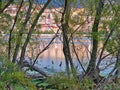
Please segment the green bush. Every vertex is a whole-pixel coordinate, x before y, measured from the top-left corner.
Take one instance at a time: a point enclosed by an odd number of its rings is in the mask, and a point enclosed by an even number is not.
[[[103,89],[106,90],[120,90],[120,81],[119,79],[117,83],[111,82],[105,84]]]
[[[6,60],[8,59],[2,58],[0,56],[0,87],[2,90],[6,90],[6,86],[8,85],[14,89],[12,90],[19,90],[21,89],[15,89],[18,88],[24,88],[22,89],[21,90],[27,90],[25,89],[31,90],[35,90],[35,86],[30,82],[31,80],[27,78],[26,79],[24,73],[20,70],[19,69],[17,65],[18,64],[11,63],[13,62]]]
[[[51,84],[53,89],[53,87],[56,88],[58,90],[93,90],[94,83],[90,80],[88,79],[84,79],[80,82],[73,77],[69,77],[63,73],[59,73],[55,75],[47,80],[47,82]]]

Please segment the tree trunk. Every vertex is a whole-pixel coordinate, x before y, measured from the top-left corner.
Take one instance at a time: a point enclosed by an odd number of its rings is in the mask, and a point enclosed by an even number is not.
[[[12,37],[12,33],[15,27],[19,14],[20,11],[22,7],[24,1],[22,0],[19,7],[15,17],[13,25],[10,31],[9,41],[8,42],[8,59],[11,59],[11,45]],[[13,62],[15,62],[14,60]]]
[[[29,1],[29,6],[28,11],[26,15],[25,21],[24,21],[23,25],[19,31],[18,35],[18,39],[16,44],[15,51],[13,55],[13,59],[12,62],[15,62],[18,55],[19,50],[21,42],[22,42],[22,36],[28,21],[29,21],[31,15],[32,5],[33,2]]]
[[[73,70],[73,69],[76,69],[74,68],[73,61],[72,61],[71,53],[70,53],[69,40],[68,40],[68,36],[67,33],[69,29],[68,21],[69,22],[69,14],[70,14],[70,8],[69,8],[69,3],[68,3],[68,0],[65,0],[65,7],[64,7],[64,10],[62,14],[61,23],[62,24],[62,34],[63,34],[63,52],[65,57],[65,61],[66,61],[66,69],[69,76],[69,71],[70,71],[70,68]],[[71,66],[71,67],[70,67]]]
[[[93,33],[92,37],[93,39],[92,43],[93,47],[92,50],[91,57],[87,70],[86,75],[92,77],[92,78],[97,76],[94,75],[98,75],[96,71],[95,73],[96,60],[97,56],[98,42],[98,26],[100,21],[102,9],[103,9],[104,3],[102,0],[99,0],[99,2],[98,6],[96,10],[96,13],[94,22],[92,30],[92,35]]]
[[[41,9],[33,22],[33,23],[30,29],[24,44],[22,48],[20,59],[19,64],[20,65],[24,64],[23,63],[23,61],[25,57],[24,58],[26,50],[26,49],[30,39],[33,31],[36,25],[39,18],[47,7],[51,1],[52,0],[48,0],[42,9]]]

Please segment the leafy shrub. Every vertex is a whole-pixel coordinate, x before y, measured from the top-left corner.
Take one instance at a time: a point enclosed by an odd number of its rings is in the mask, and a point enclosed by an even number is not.
[[[6,86],[8,85],[13,88],[13,90],[19,90],[14,88],[18,88],[19,87],[24,88],[22,90],[28,89],[29,90],[35,90],[35,86],[30,82],[30,79],[26,78],[25,77],[24,73],[23,72],[19,70],[18,66],[10,61],[6,60],[8,59],[2,58],[0,56],[0,87],[2,90],[6,90]]]
[[[106,90],[120,90],[120,81],[119,79],[117,83],[112,82],[105,84],[103,89]]]
[[[87,79],[83,79],[81,82],[77,80],[73,77],[69,77],[67,76],[63,73],[59,73],[55,75],[47,80],[47,82],[51,84],[54,88],[57,88],[57,90],[92,90],[94,85],[94,84],[91,80]]]

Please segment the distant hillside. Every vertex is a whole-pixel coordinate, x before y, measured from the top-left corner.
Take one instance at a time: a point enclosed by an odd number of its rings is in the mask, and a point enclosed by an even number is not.
[[[52,0],[49,6],[50,7],[62,7],[64,4],[64,0]],[[35,3],[40,4],[44,4],[48,1],[46,0],[35,0]],[[80,4],[80,0],[77,0],[76,6],[77,8],[81,8],[83,6]],[[1,0],[4,2],[9,1],[7,0]],[[16,2],[19,0],[14,0]],[[29,0],[25,0],[23,1],[27,1]],[[74,4],[73,6],[75,6]]]
[[[55,7],[62,7],[64,4],[64,0],[52,0],[50,4],[51,8],[52,6]],[[48,1],[46,0],[36,0],[36,3],[40,4],[44,4]],[[81,8],[82,6],[80,4],[80,0],[77,0],[76,6],[77,8]]]

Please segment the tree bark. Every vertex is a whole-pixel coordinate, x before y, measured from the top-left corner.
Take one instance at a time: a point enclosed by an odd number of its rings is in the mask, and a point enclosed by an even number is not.
[[[25,21],[24,21],[23,25],[19,31],[18,36],[19,41],[18,39],[17,41],[15,49],[15,53],[14,51],[12,62],[15,62],[19,51],[21,40],[22,42],[22,36],[28,21],[29,20],[31,15],[32,5],[33,2],[31,1],[29,1],[29,6],[28,11],[26,15]]]
[[[22,66],[23,67],[29,67],[29,69],[36,71],[40,74],[46,77],[49,77],[49,75],[48,75],[43,71],[39,68],[35,66],[34,67],[31,63],[30,65],[29,62],[25,62]]]
[[[16,24],[18,17],[20,11],[22,7],[24,1],[22,0],[19,7],[15,17],[13,25],[10,31],[10,34],[8,44],[9,42],[8,51],[8,59],[12,58],[11,57],[11,45],[12,37],[12,33]]]
[[[44,6],[39,12],[34,21],[28,33],[27,37],[23,46],[22,49],[20,58],[19,65],[22,65],[23,63],[24,58],[26,50],[26,48],[28,44],[31,37],[33,31],[37,23],[39,18],[47,7],[51,1],[52,0],[48,0]]]
[[[65,0],[64,10],[62,14],[62,17],[61,17],[62,34],[63,34],[63,52],[65,57],[65,62],[66,62],[66,70],[67,70],[67,74],[69,75],[70,68],[72,69],[76,69],[74,68],[73,61],[72,61],[71,53],[70,54],[69,39],[68,39],[68,36],[67,33],[69,29],[69,25],[68,24],[69,22],[70,7],[69,6],[68,0]],[[71,66],[71,67],[70,67]]]
[[[93,38],[92,45],[93,46],[92,50],[91,57],[87,70],[86,75],[92,77],[94,77],[96,74],[95,70],[96,62],[97,55],[98,43],[98,27],[100,20],[102,11],[104,4],[103,0],[99,0],[98,6],[96,10],[96,13],[94,22],[92,30],[92,35],[93,33],[92,38]]]

